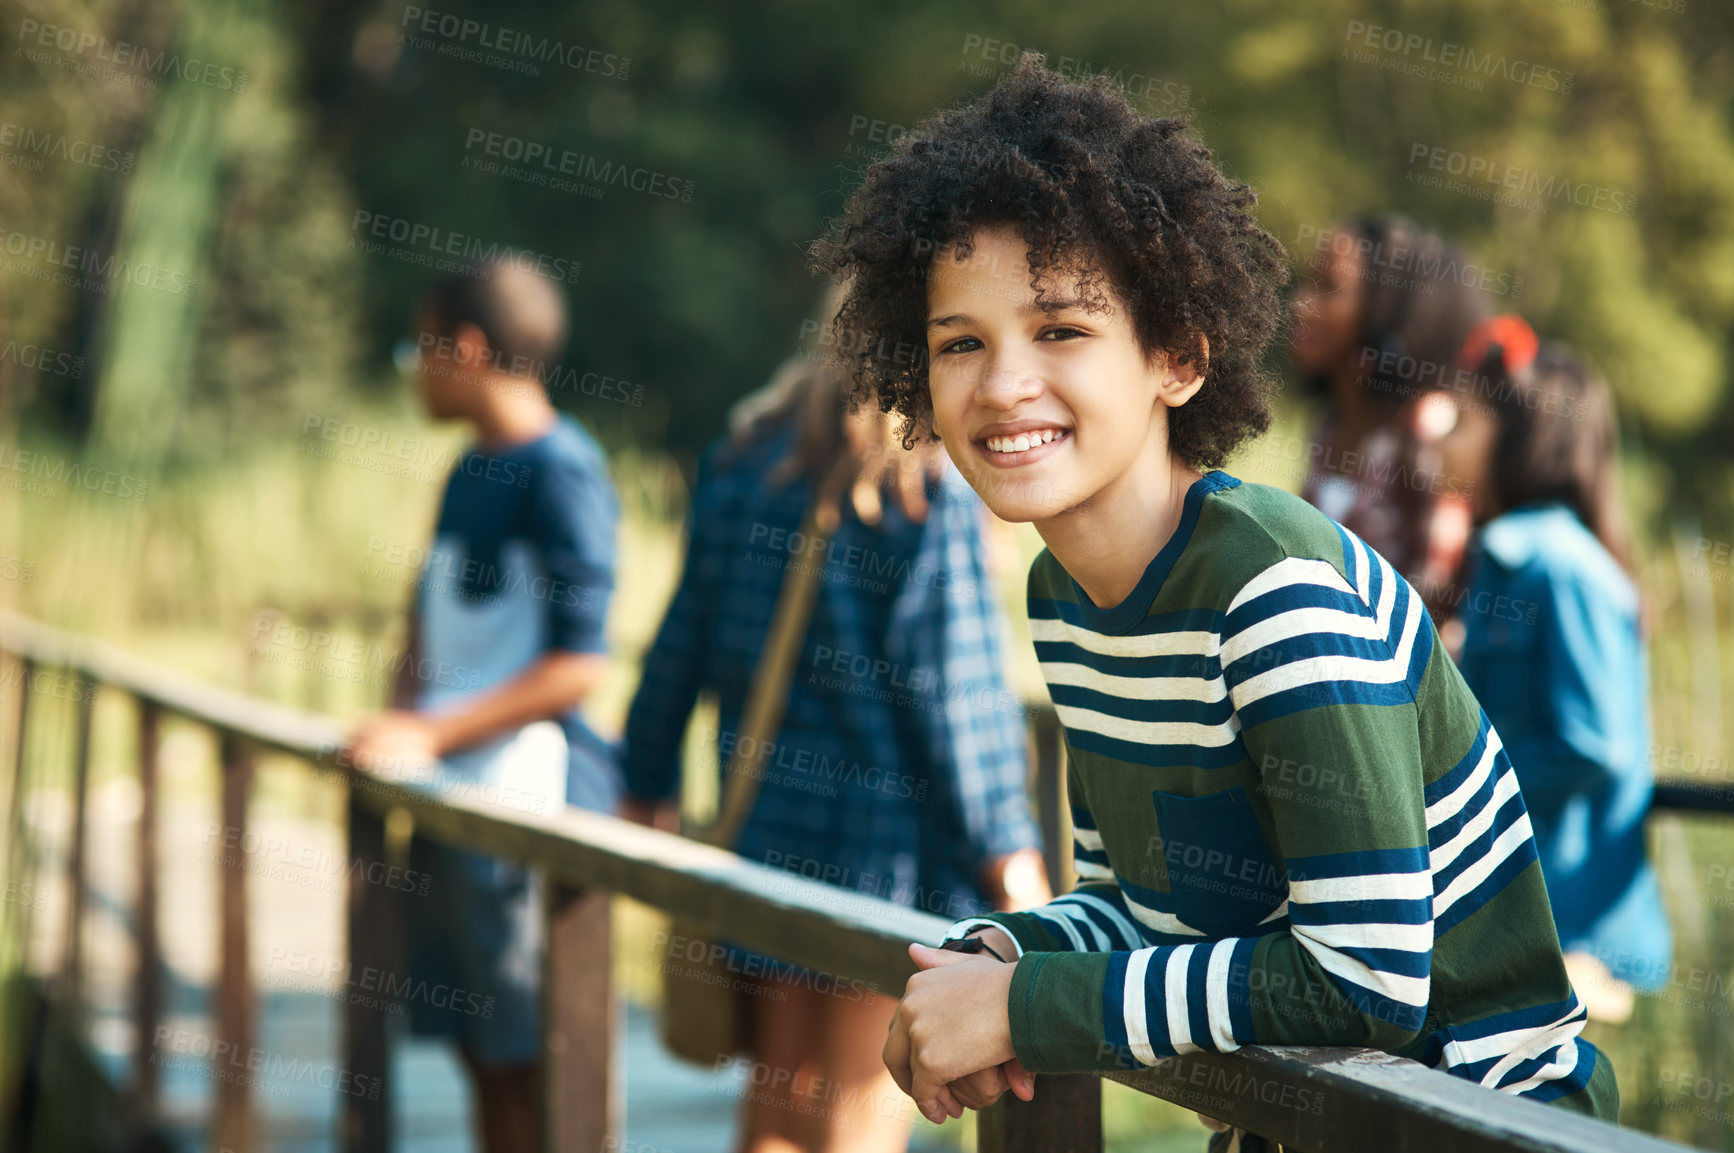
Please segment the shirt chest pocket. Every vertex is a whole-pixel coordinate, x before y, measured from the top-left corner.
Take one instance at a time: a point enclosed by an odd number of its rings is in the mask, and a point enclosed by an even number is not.
[[[1237,785],[1225,791],[1192,798],[1158,791],[1152,794],[1157,815],[1161,850],[1175,915],[1186,924],[1214,938],[1253,934],[1259,922],[1280,905],[1287,891],[1286,875],[1275,861],[1243,788]]]

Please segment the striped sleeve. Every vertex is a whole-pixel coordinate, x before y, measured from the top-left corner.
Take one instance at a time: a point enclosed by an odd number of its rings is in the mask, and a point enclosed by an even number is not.
[[[1013,938],[1019,954],[1042,952],[1103,952],[1141,948],[1146,941],[1116,884],[1110,883],[1086,883],[1038,908],[1016,913],[995,913],[960,921],[947,932],[945,941],[960,938],[977,929],[996,925]]]
[[[1146,942],[1134,912],[1130,910],[1115,878],[1094,818],[1086,806],[1075,774],[1068,774],[1067,783],[1073,832],[1074,866],[1078,881],[1074,889],[1041,908],[1018,913],[998,913],[961,920],[948,931],[945,940],[957,939],[981,927],[997,926],[1012,937],[1019,956],[1028,951],[1071,951],[1082,952],[1141,948]]]
[[[1356,568],[1345,536],[1346,575],[1327,562],[1284,557],[1247,582],[1229,604],[1222,626],[1221,663],[1248,756],[1258,765],[1288,883],[1288,896],[1265,934],[1088,954],[1032,951],[1019,960],[1009,1004],[1014,1050],[1033,1073],[1130,1067],[1188,1051],[1228,1051],[1247,1043],[1399,1046],[1419,1035],[1428,1010],[1434,931],[1421,732],[1414,694],[1434,652],[1432,625],[1417,595],[1369,552]]]

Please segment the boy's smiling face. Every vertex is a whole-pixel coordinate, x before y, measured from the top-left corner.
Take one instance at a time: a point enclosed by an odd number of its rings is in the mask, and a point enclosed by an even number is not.
[[[1129,314],[1110,286],[1097,282],[1110,307],[1089,311],[1080,299],[1078,272],[1048,271],[1045,277],[1047,307],[1039,307],[1027,268],[1027,245],[1013,227],[978,228],[969,258],[959,261],[950,248],[937,255],[929,279],[927,341],[933,423],[954,463],[994,513],[1006,521],[1041,521],[1140,485],[1140,477],[1169,469],[1167,409],[1185,403],[1202,383],[1191,364],[1177,366],[1168,354],[1145,355]]]

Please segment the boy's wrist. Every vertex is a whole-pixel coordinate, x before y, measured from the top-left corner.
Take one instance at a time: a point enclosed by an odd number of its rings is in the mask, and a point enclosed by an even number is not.
[[[973,934],[965,937],[947,940],[939,947],[943,950],[973,955],[986,955],[1004,964],[1009,959],[985,942],[980,934]]]
[[[1004,963],[1015,964],[1021,955],[1022,949],[1011,935],[998,927],[984,927],[968,931],[965,937],[980,940],[983,946]]]
[[[996,921],[985,918],[973,918],[954,925],[945,934],[945,940],[954,940],[977,936],[981,936],[985,944],[996,952],[1008,963],[1014,963],[1024,952],[1023,946],[1012,933]]]

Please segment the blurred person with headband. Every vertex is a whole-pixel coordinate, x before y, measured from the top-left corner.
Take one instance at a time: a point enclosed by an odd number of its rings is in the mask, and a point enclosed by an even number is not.
[[[1399,216],[1366,214],[1320,235],[1303,261],[1301,285],[1295,299],[1290,358],[1304,394],[1323,397],[1325,413],[1312,434],[1302,497],[1366,541],[1417,589],[1448,642],[1453,635],[1448,623],[1461,592],[1462,564],[1471,530],[1470,499],[1460,478],[1441,468],[1432,443],[1438,432],[1422,420],[1421,399],[1454,380],[1457,353],[1473,326],[1490,312],[1479,275],[1463,251],[1440,234]]]
[[[1507,314],[1480,324],[1463,350],[1462,367],[1487,382],[1479,404],[1447,392],[1428,399],[1428,423],[1449,430],[1439,442],[1446,469],[1473,482],[1478,533],[1471,560],[1469,594],[1458,610],[1464,629],[1460,668],[1506,743],[1530,818],[1568,971],[1592,1018],[1617,1024],[1630,1017],[1634,990],[1653,991],[1665,982],[1671,962],[1672,934],[1645,845],[1645,820],[1652,792],[1649,690],[1641,597],[1633,579],[1620,493],[1617,420],[1610,390],[1594,369],[1562,345],[1541,343],[1522,319]]]

